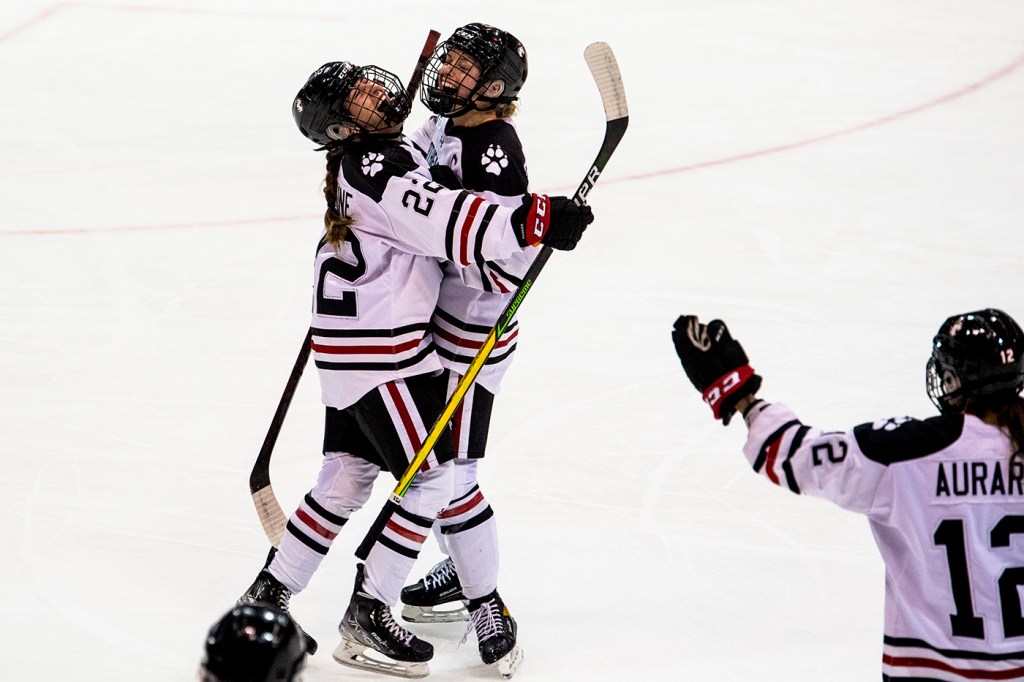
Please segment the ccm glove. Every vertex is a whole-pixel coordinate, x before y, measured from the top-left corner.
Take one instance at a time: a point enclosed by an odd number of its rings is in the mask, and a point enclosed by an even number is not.
[[[714,320],[706,325],[701,324],[696,316],[683,315],[676,320],[672,335],[677,354],[689,379],[712,409],[715,419],[721,419],[724,425],[728,425],[740,399],[755,394],[762,384],[762,378],[754,372],[741,345],[731,337],[729,330],[722,320]]]
[[[532,246],[542,243],[559,250],[571,250],[575,248],[585,230],[593,221],[593,212],[588,205],[578,205],[568,197],[531,194],[525,197],[523,204],[513,213],[512,220],[518,240],[523,247]]]

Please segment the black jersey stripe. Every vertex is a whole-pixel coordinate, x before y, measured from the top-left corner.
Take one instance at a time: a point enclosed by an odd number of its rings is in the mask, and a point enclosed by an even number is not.
[[[488,267],[504,279],[518,287],[522,284],[523,279],[512,275],[499,267],[493,262],[488,262]]]
[[[376,362],[330,362],[319,360],[315,360],[315,366],[321,369],[348,371],[390,371],[403,370],[413,366],[426,359],[434,349],[431,344],[427,344],[414,356],[395,362],[380,361]]]
[[[476,267],[485,291],[492,294],[494,291],[494,285],[488,275],[487,263],[477,262]]]
[[[782,466],[787,482],[789,489],[796,494],[801,494],[801,492],[792,468],[791,460],[801,445],[806,435],[810,430],[810,426],[802,425],[798,430],[794,437]]]
[[[475,356],[471,356],[461,355],[439,346],[436,350],[439,356],[454,363],[458,363],[468,365],[472,362]],[[513,344],[502,353],[498,354],[492,353],[484,363],[484,365],[494,365],[504,360],[512,354],[517,345]]]
[[[770,446],[776,442],[790,427],[801,423],[797,420],[792,420],[787,422],[780,427],[767,438],[764,440],[753,466],[754,471],[760,473],[764,467],[767,457],[767,453]]]
[[[931,650],[947,658],[954,659],[971,659],[987,661],[1014,661],[1024,659],[1024,650],[1002,654],[938,648],[923,640],[914,638],[894,637],[886,635],[882,638],[885,645],[896,647],[908,647]]]
[[[455,228],[464,203],[468,195],[466,192],[460,192],[454,203],[446,229],[445,243],[447,260],[451,262],[455,262],[454,242],[455,240]]]
[[[316,336],[336,338],[357,338],[361,337],[384,338],[394,337],[416,332],[425,332],[429,327],[429,323],[417,323],[406,325],[392,329],[340,329],[312,328],[312,334]]]
[[[491,204],[485,211],[478,228],[474,244],[473,262],[478,263],[484,263],[485,259],[483,255],[483,242],[489,225],[498,207],[496,204]]]
[[[442,308],[438,307],[434,309],[434,316],[461,330],[474,333],[478,333],[485,336],[489,334],[493,327],[470,323],[462,320],[456,317]],[[518,326],[518,320],[515,320],[507,327],[504,335],[506,335]]]

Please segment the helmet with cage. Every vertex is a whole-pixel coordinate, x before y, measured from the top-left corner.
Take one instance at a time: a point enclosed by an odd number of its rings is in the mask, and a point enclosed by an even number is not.
[[[961,413],[978,403],[992,406],[1014,399],[1024,390],[1024,332],[1015,320],[1003,311],[995,309],[985,309],[952,316],[942,324],[933,340],[931,356],[927,364],[927,390],[930,398],[943,414]]]
[[[483,23],[471,23],[457,29],[450,37],[439,45],[426,66],[421,86],[420,97],[425,106],[435,114],[456,117],[474,109],[486,109],[516,101],[527,77],[528,67],[526,51],[522,43],[509,32]]]
[[[370,134],[381,132],[403,123],[411,110],[411,103],[403,85],[397,76],[379,67],[371,65],[359,67],[347,62],[328,62],[311,74],[292,102],[292,114],[298,128],[303,135],[320,146],[318,150],[334,147],[353,133]]]

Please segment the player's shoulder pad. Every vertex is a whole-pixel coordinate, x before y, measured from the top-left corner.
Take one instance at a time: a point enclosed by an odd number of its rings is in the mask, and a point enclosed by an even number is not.
[[[854,428],[854,435],[859,447],[867,458],[884,465],[926,457],[951,445],[959,438],[963,431],[964,419],[963,415],[943,415],[921,420],[908,417],[889,418],[859,425]]]
[[[362,193],[379,203],[390,180],[396,177],[401,177],[420,167],[416,160],[410,147],[394,141],[371,141],[363,143],[356,143],[348,149],[342,162],[341,170],[347,183]]]
[[[462,171],[464,186],[475,191],[489,191],[502,196],[513,196],[528,193],[528,178],[525,157],[520,139],[514,126],[506,120],[495,119],[474,127],[451,127],[447,133],[462,140]]]

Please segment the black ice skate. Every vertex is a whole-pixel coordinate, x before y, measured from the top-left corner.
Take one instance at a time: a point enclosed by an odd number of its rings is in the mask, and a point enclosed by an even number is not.
[[[497,590],[482,598],[470,600],[469,607],[471,624],[477,635],[479,651],[482,661],[488,665],[494,665],[505,679],[511,678],[521,664],[523,657],[522,649],[516,644],[517,626],[497,592]]]
[[[238,599],[237,604],[248,604],[267,603],[275,606],[291,616],[289,608],[289,602],[292,594],[289,589],[270,574],[268,570],[264,569],[258,575],[254,582],[242,596]],[[306,642],[306,650],[309,655],[313,655],[317,651],[318,647],[316,640],[303,630],[296,621],[296,626],[302,631]]]
[[[360,563],[357,567],[356,587],[349,605],[339,627],[342,640],[333,653],[333,657],[338,663],[357,668],[408,678],[420,678],[429,675],[427,663],[433,657],[433,646],[429,643],[419,639],[399,625],[393,618],[390,606],[362,592],[364,566]]]
[[[416,584],[403,588],[401,595],[403,606],[402,617],[407,621],[421,623],[452,622],[469,620],[469,615],[466,606],[469,602],[464,595],[454,564],[449,557],[437,564]]]

